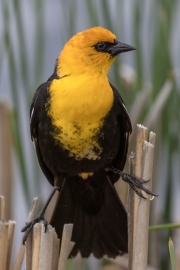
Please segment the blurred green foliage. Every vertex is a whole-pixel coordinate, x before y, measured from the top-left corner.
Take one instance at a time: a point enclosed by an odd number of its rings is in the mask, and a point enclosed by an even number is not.
[[[175,255],[174,244],[172,239],[170,236],[169,240],[169,244],[168,242],[169,248],[169,250],[171,262],[171,268],[172,270],[176,270],[176,260]]]

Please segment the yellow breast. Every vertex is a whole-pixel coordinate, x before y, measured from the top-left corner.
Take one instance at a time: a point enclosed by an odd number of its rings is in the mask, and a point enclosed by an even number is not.
[[[55,137],[65,149],[69,150],[69,155],[73,156],[77,159],[81,159],[85,157],[89,159],[98,159],[102,150],[98,142],[98,133],[103,124],[104,119],[113,105],[113,93],[108,81],[107,77],[98,75],[90,76],[83,75],[75,76],[70,75],[53,81],[49,88],[50,98],[50,103],[48,109],[48,115],[50,116],[53,126],[55,126],[57,131],[54,135]]]

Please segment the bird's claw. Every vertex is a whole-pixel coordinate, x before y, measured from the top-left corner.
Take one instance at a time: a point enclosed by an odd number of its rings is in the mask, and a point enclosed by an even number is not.
[[[151,180],[143,180],[136,177],[130,174],[124,173],[122,172],[121,176],[124,181],[129,183],[130,187],[134,190],[136,194],[145,199],[147,199],[141,194],[143,193],[139,192],[137,188],[138,188],[153,196],[159,196],[153,193],[153,192],[147,189],[143,186],[143,184],[148,182]]]
[[[159,196],[155,194],[151,191],[147,189],[143,186],[143,184],[149,182],[150,180],[151,179],[147,180],[140,179],[138,178],[133,175],[126,173],[123,172],[113,167],[108,168],[109,171],[112,171],[117,174],[118,174],[122,177],[123,181],[127,182],[130,186],[135,192],[136,194],[145,199],[146,199],[138,189],[138,188],[153,196]]]
[[[23,237],[23,243],[24,245],[26,241],[29,234],[32,230],[35,224],[41,222],[44,224],[44,232],[48,231],[47,230],[48,223],[44,218],[44,216],[39,215],[39,216],[30,222],[26,224],[27,225],[23,227],[21,231],[21,232],[25,232],[24,236]]]

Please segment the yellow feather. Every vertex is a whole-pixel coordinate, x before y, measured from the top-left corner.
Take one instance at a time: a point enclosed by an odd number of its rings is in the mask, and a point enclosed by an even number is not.
[[[50,106],[48,110],[48,114],[52,120],[52,124],[57,128],[59,132],[53,136],[68,150],[70,151],[71,155],[75,155],[78,160],[84,157],[91,159],[95,159],[99,158],[97,154],[94,153],[93,148],[96,147],[100,154],[101,149],[97,141],[96,135],[103,124],[104,118],[108,113],[112,106],[113,102],[113,93],[106,76],[98,75],[100,76],[94,75],[94,77],[87,75],[81,75],[77,76],[69,76],[53,81],[49,90],[51,98],[50,99]]]
[[[88,177],[93,175],[93,173],[91,172],[86,172],[88,173],[83,172],[81,173],[80,173],[77,175],[81,177],[82,178],[84,179],[82,180],[86,180]]]

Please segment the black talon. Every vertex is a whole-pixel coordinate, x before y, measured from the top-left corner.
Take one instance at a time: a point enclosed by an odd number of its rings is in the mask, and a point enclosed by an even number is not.
[[[23,237],[23,243],[24,245],[26,241],[29,234],[33,228],[35,224],[40,222],[42,221],[44,225],[44,232],[46,232],[48,224],[46,220],[44,219],[44,215],[45,214],[41,215],[43,213],[40,213],[37,218],[36,218],[30,222],[24,227],[22,228],[21,232],[25,232],[24,236]]]
[[[60,188],[56,186],[55,185],[45,205],[39,214],[35,219],[28,223],[22,228],[21,232],[25,232],[24,236],[23,237],[23,243],[24,245],[26,241],[29,234],[33,228],[33,227],[36,223],[43,222],[44,226],[44,232],[48,231],[47,230],[48,222],[44,219],[44,215],[48,205],[49,205],[50,202],[56,191],[57,190],[61,189]]]
[[[130,186],[135,192],[137,195],[145,199],[147,199],[135,188],[138,188],[153,196],[159,196],[155,194],[151,191],[145,188],[142,184],[146,183],[150,181],[150,180],[151,179],[147,180],[140,179],[130,174],[126,173],[123,172],[117,169],[112,166],[108,168],[108,171],[111,171],[115,173],[120,175],[121,176],[123,181],[127,182]]]
[[[44,232],[48,231],[47,230],[48,222],[45,220],[43,220],[44,228]]]
[[[26,223],[26,227],[25,225],[21,230],[21,232],[23,232],[31,226],[31,223]]]

